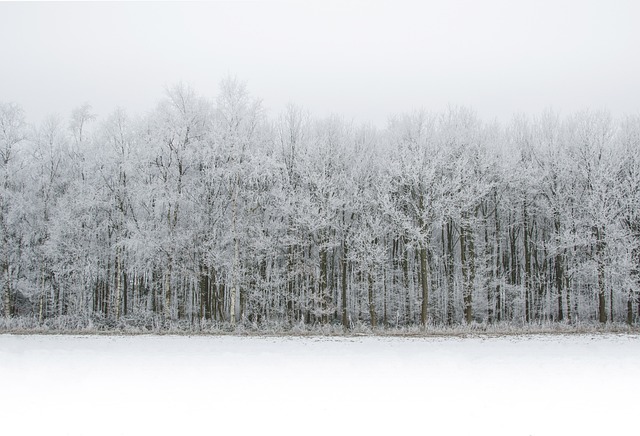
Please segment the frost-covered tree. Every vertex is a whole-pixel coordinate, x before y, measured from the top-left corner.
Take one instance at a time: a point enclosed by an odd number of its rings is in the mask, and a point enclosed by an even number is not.
[[[171,327],[205,328],[209,326],[266,325],[276,328],[332,324],[347,329],[364,324],[373,328],[505,322],[638,322],[640,286],[640,124],[636,116],[614,121],[606,112],[582,112],[563,117],[548,110],[537,117],[517,116],[509,124],[484,123],[468,108],[451,108],[439,114],[416,111],[391,117],[385,130],[357,124],[335,115],[317,119],[293,104],[272,120],[242,82],[230,77],[221,82],[217,97],[207,100],[182,83],[169,88],[155,109],[140,117],[119,109],[98,120],[87,103],[74,110],[66,120],[55,116],[30,129],[18,105],[0,104],[0,210],[2,315],[31,317],[43,325]]]
[[[21,193],[23,186],[24,169],[19,155],[22,147],[27,137],[27,127],[23,110],[15,103],[0,103],[0,239],[2,243],[2,251],[0,255],[0,273],[2,277],[2,297],[3,313],[6,318],[10,317],[13,312],[13,302],[15,283],[18,276],[21,263],[23,239],[28,235],[22,233],[23,229],[21,223],[23,213]]]

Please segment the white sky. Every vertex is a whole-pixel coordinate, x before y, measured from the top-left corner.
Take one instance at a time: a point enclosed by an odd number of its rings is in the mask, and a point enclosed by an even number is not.
[[[151,109],[162,96],[164,87],[181,80],[192,85],[200,93],[213,99],[221,79],[230,74],[247,81],[250,92],[261,99],[271,115],[277,114],[288,101],[300,104],[319,117],[334,113],[383,126],[390,114],[417,109],[442,110],[448,105],[471,105],[484,119],[507,119],[515,112],[536,113],[550,106],[565,113],[582,108],[609,108],[615,115],[640,112],[640,1],[484,0],[373,3],[316,2],[100,3],[0,3],[0,101],[20,102],[31,121],[38,121],[53,112],[66,116],[72,108],[87,100],[102,117],[119,105],[137,113]]]

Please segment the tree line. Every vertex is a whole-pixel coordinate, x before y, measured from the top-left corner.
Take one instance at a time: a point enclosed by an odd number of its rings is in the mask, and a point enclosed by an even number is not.
[[[67,119],[53,116],[36,126],[28,124],[19,105],[0,102],[0,209],[2,314],[6,318],[27,317],[41,323],[57,318],[125,324],[152,320],[189,325],[327,325],[387,327],[505,322],[516,323],[595,321],[636,323],[640,312],[640,115],[614,119],[606,111],[585,111],[562,117],[550,110],[533,117],[521,115],[506,124],[482,122],[471,109],[453,107],[440,113],[417,111],[390,117],[385,129],[359,125],[334,115],[319,120],[292,104],[278,116],[270,118],[242,81],[225,79],[215,100],[207,100],[182,84],[169,88],[164,99],[149,113],[133,117],[120,108],[99,121],[88,104],[76,108]]]

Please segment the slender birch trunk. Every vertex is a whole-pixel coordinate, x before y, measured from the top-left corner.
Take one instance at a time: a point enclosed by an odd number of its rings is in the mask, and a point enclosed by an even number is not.
[[[234,189],[232,205],[232,228],[234,244],[234,252],[232,270],[232,281],[233,281],[230,298],[230,322],[232,326],[236,326],[236,300],[238,292],[238,283],[239,279],[238,275],[239,249],[239,240],[237,234],[237,185]]]

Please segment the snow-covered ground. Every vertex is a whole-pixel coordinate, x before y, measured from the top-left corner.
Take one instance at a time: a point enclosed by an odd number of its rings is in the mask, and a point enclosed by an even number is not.
[[[2,434],[79,435],[242,434],[309,435],[438,435],[442,434],[545,435],[631,434],[639,430],[637,416],[640,406],[640,336],[589,335],[482,338],[294,338],[148,336],[26,336],[0,335],[0,425]]]

